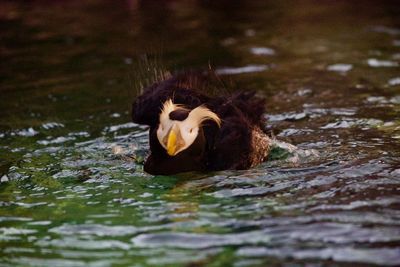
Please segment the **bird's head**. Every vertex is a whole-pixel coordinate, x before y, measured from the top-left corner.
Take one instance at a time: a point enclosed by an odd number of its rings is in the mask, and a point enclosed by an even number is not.
[[[174,156],[183,151],[192,145],[198,136],[200,128],[205,120],[213,120],[219,127],[221,123],[220,118],[213,112],[204,106],[200,106],[190,110],[181,105],[174,104],[170,98],[164,104],[160,116],[160,122],[157,131],[157,137],[159,142],[170,156]]]

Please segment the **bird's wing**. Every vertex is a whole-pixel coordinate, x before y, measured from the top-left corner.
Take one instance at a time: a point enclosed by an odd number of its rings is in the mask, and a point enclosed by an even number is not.
[[[247,158],[250,152],[251,146],[251,130],[248,124],[239,118],[231,117],[223,120],[222,126],[216,134],[208,160],[207,164],[209,168],[213,170],[236,169],[244,169],[248,167]]]
[[[252,143],[254,129],[263,129],[265,125],[263,115],[265,111],[265,100],[256,96],[254,92],[250,91],[240,91],[228,97],[222,97],[213,99],[209,104],[210,108],[219,115],[222,121],[222,125],[220,129],[209,134],[209,140],[213,140],[209,162],[211,169],[221,170],[224,169],[247,169],[251,164],[249,157],[253,150]],[[214,134],[215,138],[210,138]]]
[[[265,98],[260,97],[256,96],[256,91],[240,91],[230,96],[230,102],[244,115],[251,125],[260,127],[261,129],[264,128],[265,122],[263,115],[266,113],[265,106],[265,102],[266,104]]]

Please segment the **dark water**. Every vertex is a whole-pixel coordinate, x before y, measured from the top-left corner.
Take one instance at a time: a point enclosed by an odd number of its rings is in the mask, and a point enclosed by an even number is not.
[[[0,266],[251,266],[400,265],[400,5],[394,1],[247,1],[133,1],[1,1],[0,6],[0,246]],[[140,164],[148,146],[145,128],[130,123],[129,109],[142,68],[138,61],[148,52],[160,54],[166,69],[206,68],[209,63],[229,82],[240,88],[256,89],[268,99],[268,128],[281,140],[297,145],[304,152],[298,157],[270,161],[252,170],[154,177],[144,173]]]

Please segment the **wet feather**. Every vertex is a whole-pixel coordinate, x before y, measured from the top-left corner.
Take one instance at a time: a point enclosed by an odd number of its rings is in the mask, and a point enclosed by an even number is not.
[[[252,91],[239,91],[229,94],[224,94],[216,96],[208,92],[207,85],[210,85],[210,76],[198,73],[189,72],[173,76],[166,80],[157,82],[145,89],[142,94],[135,99],[132,108],[132,118],[134,122],[150,126],[149,132],[150,144],[150,154],[145,163],[145,171],[154,174],[170,174],[189,171],[210,171],[230,169],[246,169],[256,166],[267,159],[270,148],[270,140],[268,136],[263,130],[265,123],[263,116],[265,112],[265,100],[257,95]],[[161,120],[179,118],[175,121],[182,121],[187,119],[191,116],[201,125],[197,138],[190,146],[175,156],[171,156],[166,153],[165,146],[161,145],[156,133]],[[184,111],[189,110],[188,115],[173,114],[179,110]],[[215,87],[211,90],[215,92]]]

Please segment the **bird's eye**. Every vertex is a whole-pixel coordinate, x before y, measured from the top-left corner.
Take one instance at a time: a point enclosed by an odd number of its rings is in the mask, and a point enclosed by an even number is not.
[[[189,131],[191,134],[193,132],[193,128],[192,127]]]

